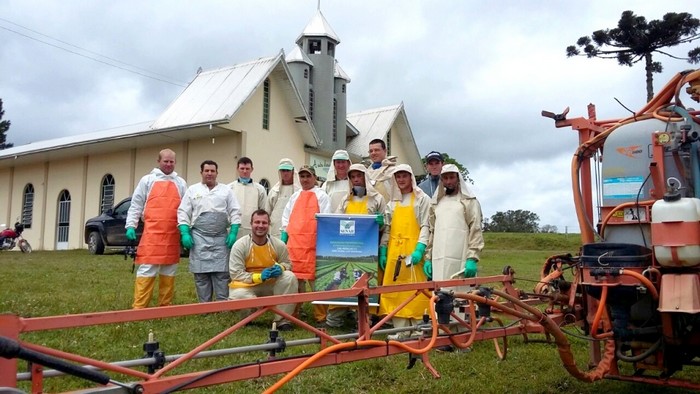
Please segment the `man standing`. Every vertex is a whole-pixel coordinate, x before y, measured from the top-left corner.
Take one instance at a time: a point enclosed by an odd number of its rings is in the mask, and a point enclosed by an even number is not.
[[[270,226],[269,233],[271,236],[279,238],[281,235],[282,215],[286,205],[293,193],[301,189],[298,178],[294,170],[294,164],[292,160],[287,158],[282,158],[279,163],[278,168],[279,181],[270,189],[266,200],[265,209],[270,215]]]
[[[441,172],[444,162],[442,154],[436,151],[432,151],[425,156],[426,163],[426,168],[428,173],[424,180],[418,185],[429,197],[433,197],[434,194],[438,187]]]
[[[241,217],[243,218],[241,228],[237,235],[237,239],[249,234],[251,229],[250,224],[247,219],[254,211],[265,208],[266,198],[266,191],[264,187],[258,183],[253,181],[251,177],[253,169],[253,163],[251,159],[247,157],[241,157],[237,163],[238,179],[229,185],[232,189],[237,200],[241,207]]]
[[[269,224],[269,214],[264,210],[256,210],[251,217],[251,234],[236,241],[230,253],[229,268],[231,280],[229,295],[229,300],[246,299],[264,296],[293,294],[297,293],[298,283],[296,276],[291,272],[291,264],[286,246],[280,239],[268,236]],[[276,314],[274,319],[278,330],[285,331],[293,328],[290,322]],[[278,305],[280,310],[288,314],[293,314],[295,304]]]
[[[379,260],[380,268],[384,271],[383,286],[399,284],[423,282],[427,280],[421,265],[429,236],[429,225],[428,221],[430,198],[417,187],[411,167],[406,164],[401,164],[395,167],[394,175],[396,182],[396,189],[391,193],[392,199],[387,206],[387,215],[388,219],[379,253]],[[419,295],[396,313],[392,321],[395,328],[415,326],[422,318],[424,311],[429,308],[429,299],[423,295]],[[410,290],[399,292],[381,294],[379,314],[382,315],[390,313],[408,298],[414,295],[415,291]],[[393,339],[399,339],[410,335],[403,332],[386,338]]]
[[[332,157],[332,168],[328,174],[328,178],[321,187],[329,196],[331,203],[331,211],[334,212],[337,210],[341,200],[346,196],[349,190],[348,174],[348,170],[351,164],[349,154],[344,150],[336,150]]]
[[[181,235],[181,244],[190,251],[189,258],[189,270],[194,274],[195,286],[199,302],[209,302],[213,299],[219,301],[228,299],[228,293],[229,273],[227,265],[229,250],[235,241],[241,221],[240,207],[229,186],[217,182],[218,168],[217,163],[211,160],[206,160],[200,164],[201,183],[194,184],[188,188],[178,208],[178,225]]]
[[[437,190],[436,197],[431,201],[429,218],[430,230],[430,237],[424,270],[427,276],[435,280],[451,280],[456,274],[468,278],[477,276],[477,263],[479,259],[479,255],[484,246],[482,230],[482,214],[480,204],[465,182],[456,166],[452,164],[447,164],[441,170],[441,183]]]
[[[299,292],[305,292],[307,283],[314,290],[316,259],[317,223],[315,216],[318,213],[331,213],[330,200],[327,194],[317,186],[315,170],[307,164],[299,168],[299,177],[302,189],[294,193],[287,204],[283,213],[281,239],[286,243],[293,266],[293,272],[299,280]],[[317,323],[321,324],[325,322],[325,308],[321,305],[314,305],[314,316]]]
[[[372,185],[384,198],[386,202],[390,201],[390,194],[394,183],[393,172],[396,162],[396,157],[391,157],[387,158],[387,148],[385,142],[380,139],[373,139],[369,145],[369,155],[372,162],[368,169],[368,174]]]
[[[144,223],[144,230],[137,249],[135,263],[139,265],[136,276],[134,294],[133,309],[140,309],[148,307],[154,289],[156,275],[159,275],[159,287],[158,306],[171,305],[174,294],[174,283],[177,266],[180,258],[180,239],[177,228],[177,209],[187,187],[186,182],[174,172],[176,160],[175,152],[169,149],[164,149],[159,152],[158,161],[158,168],[154,168],[150,173],[141,178],[133,193],[125,224],[127,240],[136,241],[136,229],[141,218]]]

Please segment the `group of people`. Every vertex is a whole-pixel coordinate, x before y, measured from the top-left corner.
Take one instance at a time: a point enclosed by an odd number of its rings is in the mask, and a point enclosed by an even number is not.
[[[307,165],[296,168],[292,160],[284,158],[278,164],[279,180],[266,194],[265,188],[252,180],[253,162],[245,156],[237,161],[238,179],[229,185],[217,183],[218,164],[208,159],[200,164],[201,182],[189,186],[174,172],[176,153],[166,148],[159,153],[158,166],[140,180],[134,192],[126,224],[126,237],[135,241],[139,218],[144,221],[144,229],[136,255],[137,270],[133,308],[146,308],[150,302],[157,276],[159,280],[158,306],[170,305],[173,297],[174,279],[181,246],[190,250],[189,267],[194,276],[197,295],[200,302],[299,293],[314,288],[316,265],[316,213],[373,214],[379,227],[378,264],[378,282],[387,285],[476,276],[479,254],[483,247],[481,207],[456,166],[444,163],[443,155],[433,151],[426,156],[427,178],[418,186],[411,167],[387,156],[386,144],[379,138],[369,143],[371,165],[353,164],[349,154],[341,149],[334,153],[326,181],[320,187],[314,168]],[[416,297],[396,314],[392,321],[394,327],[408,327],[416,324],[428,308],[428,297]],[[342,326],[347,307],[313,305],[313,317],[317,323],[333,327]],[[410,291],[382,294],[377,315],[387,315],[415,293]],[[299,315],[299,304],[279,305],[280,310],[290,315]],[[277,329],[293,329],[291,323],[281,316],[276,316]]]

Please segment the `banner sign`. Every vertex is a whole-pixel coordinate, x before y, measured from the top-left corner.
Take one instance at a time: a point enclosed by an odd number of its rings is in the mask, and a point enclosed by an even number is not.
[[[377,284],[379,230],[374,215],[316,214],[317,221],[316,276],[314,291],[321,291],[351,288],[354,283],[366,272],[372,274],[368,284],[376,288]],[[349,305],[357,305],[357,299],[353,297],[314,302],[320,304]],[[372,295],[369,301],[371,305],[378,305],[378,295]]]

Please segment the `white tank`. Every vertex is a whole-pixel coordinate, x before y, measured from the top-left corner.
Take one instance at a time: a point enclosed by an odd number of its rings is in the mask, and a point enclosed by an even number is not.
[[[679,194],[667,195],[653,204],[651,213],[652,219],[652,244],[657,262],[664,267],[691,267],[700,264],[700,198],[681,198]]]

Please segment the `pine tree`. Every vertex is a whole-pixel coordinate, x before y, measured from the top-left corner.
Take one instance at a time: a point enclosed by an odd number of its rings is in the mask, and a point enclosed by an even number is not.
[[[2,120],[4,113],[2,99],[0,99],[0,150],[12,147],[15,144],[11,143],[6,143],[6,136],[11,124],[10,120]]]

